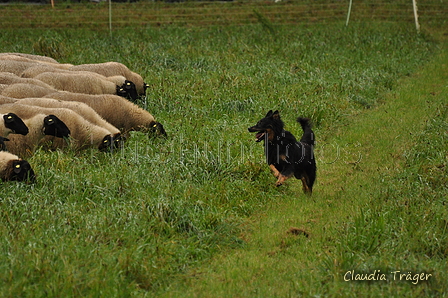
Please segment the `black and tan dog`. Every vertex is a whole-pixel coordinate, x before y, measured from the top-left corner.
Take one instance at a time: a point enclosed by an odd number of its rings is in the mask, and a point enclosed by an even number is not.
[[[279,112],[270,110],[264,118],[259,121],[255,126],[248,128],[249,132],[256,132],[256,142],[264,141],[266,160],[275,177],[277,178],[276,186],[282,185],[284,181],[293,176],[302,181],[303,185],[303,189],[305,193],[311,194],[316,175],[316,166],[313,149],[314,149],[314,134],[311,128],[309,119],[300,117],[296,120],[301,124],[303,131],[303,135],[299,143],[296,139],[289,131],[284,130],[284,124],[280,117]]]

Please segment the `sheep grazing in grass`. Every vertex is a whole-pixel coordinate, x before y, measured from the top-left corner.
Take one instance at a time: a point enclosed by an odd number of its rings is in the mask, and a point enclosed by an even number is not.
[[[81,102],[76,102],[66,101],[49,98],[25,98],[17,100],[17,103],[46,108],[66,108],[72,110],[77,113],[83,116],[85,119],[93,124],[97,125],[106,129],[117,139],[121,134],[120,130],[102,118],[96,111],[86,104]]]
[[[143,78],[138,74],[128,69],[128,67],[121,63],[115,62],[111,62],[92,64],[84,64],[78,65],[66,64],[62,64],[50,57],[29,54],[17,53],[0,53],[0,61],[6,61],[3,66],[0,65],[0,71],[7,71],[26,78],[32,78],[43,72],[52,72],[65,70],[69,70],[75,73],[78,72],[86,72],[98,74],[104,77],[111,78],[116,77],[110,80],[115,83],[118,77],[123,77],[136,85],[138,95],[144,95],[148,85],[143,82]],[[122,87],[123,82],[115,84]]]
[[[112,134],[114,143],[114,148],[121,148],[123,144],[124,139],[121,135],[121,131],[105,120],[99,115],[89,106],[81,102],[77,102],[65,101],[49,98],[31,98],[17,99],[6,97],[0,96],[0,104],[15,103],[46,108],[66,108],[71,110],[77,113],[90,122],[95,125],[102,127],[106,129]]]
[[[102,151],[109,150],[115,145],[115,136],[108,130],[102,127],[93,124],[77,113],[69,109],[63,108],[44,108],[36,106],[29,106],[19,102],[12,104],[5,104],[0,106],[0,112],[4,110],[10,110],[16,113],[23,118],[29,118],[35,114],[39,114],[54,115],[67,125],[70,130],[70,145],[74,150],[79,150],[91,147],[97,148]],[[53,143],[52,148],[63,148],[68,145],[60,139],[46,137],[45,140]]]
[[[147,86],[144,82],[142,76],[128,69],[128,67],[121,63],[117,62],[104,62],[106,63],[87,64],[75,65],[69,68],[69,70],[75,70],[79,71],[79,70],[95,72],[107,77],[119,75],[124,76],[128,80],[132,82],[136,85],[136,88],[138,95],[145,95],[146,87]]]
[[[4,121],[0,121],[0,133],[2,137],[8,137],[9,134],[18,134],[25,135],[29,133],[29,129],[22,119],[18,116],[15,114],[10,112],[6,112],[6,114],[4,114],[0,113]]]
[[[36,114],[29,118],[24,120],[26,124],[30,129],[30,131],[26,136],[18,135],[12,135],[9,137],[8,150],[11,152],[20,156],[28,156],[32,154],[45,136],[51,136],[59,138],[65,138],[70,135],[70,131],[66,125],[59,118],[54,115]]]
[[[37,97],[41,97],[53,93],[58,91],[50,86],[46,87],[43,87],[31,84],[23,83],[18,83],[16,84],[8,85],[1,91],[1,95],[5,97],[20,99],[20,98]]]
[[[34,182],[36,178],[35,174],[32,168],[29,163],[25,160],[21,159],[16,155],[7,152],[1,151],[0,154],[0,178],[4,181],[19,181]]]
[[[166,136],[166,133],[162,124],[156,121],[154,117],[147,111],[141,108],[137,105],[119,96],[111,95],[89,95],[66,92],[57,92],[44,96],[47,98],[52,98],[67,101],[76,101],[85,103],[96,111],[100,116],[123,132],[125,133],[132,130],[139,131],[148,132],[152,135],[159,135]]]
[[[117,95],[118,95],[125,98],[135,101],[139,98],[139,96],[137,92],[135,84],[133,82],[126,80],[119,90],[117,90]]]
[[[46,88],[51,88],[51,86],[39,80],[31,78],[23,78],[16,75],[12,73],[6,72],[0,72],[0,84],[4,84],[9,85],[19,83],[23,83],[35,85]]]
[[[53,72],[47,72],[37,75],[35,78],[49,85],[58,90],[63,91],[67,91],[76,93],[91,94],[115,94],[119,91],[122,86],[117,85],[113,82],[98,76],[85,73]]]
[[[115,94],[132,100],[136,100],[139,96],[137,92],[136,87],[134,83],[126,79],[124,76],[118,75],[107,77],[100,74],[94,72],[84,71],[73,71],[56,68],[46,65],[42,64],[31,67],[22,72],[21,76],[24,78],[40,78],[40,75],[46,73],[64,73],[70,76],[73,75],[81,75],[81,79],[86,77],[90,77],[93,76],[102,81],[107,81],[111,82],[115,84]],[[94,94],[101,94],[105,93],[110,94],[110,92],[104,92],[104,88],[100,93],[97,88],[93,91],[89,88],[85,86],[81,87],[82,86],[71,86],[61,89],[61,87],[58,83],[58,90],[62,90],[81,93]],[[79,84],[80,80],[78,77],[75,81]]]

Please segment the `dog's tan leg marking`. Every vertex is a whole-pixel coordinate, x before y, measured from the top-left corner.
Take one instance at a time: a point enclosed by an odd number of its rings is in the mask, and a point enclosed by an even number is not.
[[[309,194],[313,193],[312,192],[310,188],[308,186],[308,180],[306,176],[302,176],[304,177],[301,177],[301,180],[303,185],[303,189],[304,193]]]
[[[277,178],[279,177],[280,173],[276,168],[274,165],[270,164],[269,166],[274,176]]]
[[[278,179],[275,185],[277,186],[281,186],[286,180],[292,176],[294,175],[292,174],[288,176],[283,175],[280,173],[278,177]]]

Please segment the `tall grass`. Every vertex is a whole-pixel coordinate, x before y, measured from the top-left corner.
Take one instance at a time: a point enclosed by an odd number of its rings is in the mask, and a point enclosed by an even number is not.
[[[337,281],[345,287],[344,273],[354,270],[358,273],[372,273],[374,269],[385,274],[388,282],[371,282],[371,290],[376,296],[383,291],[393,295],[424,295],[430,297],[443,297],[446,293],[446,266],[448,238],[448,214],[446,208],[448,190],[447,186],[448,173],[446,169],[447,108],[445,104],[439,104],[436,114],[427,123],[426,127],[418,134],[416,144],[405,154],[405,168],[395,176],[386,176],[379,182],[383,185],[372,193],[369,201],[360,207],[360,213],[347,224],[341,227],[335,249],[323,259],[322,273],[329,275],[331,280]],[[432,278],[420,280],[415,279],[415,275],[422,273],[429,274]],[[398,279],[398,274],[409,274],[413,279]]]
[[[427,36],[415,34],[412,27],[395,24],[357,24],[347,28],[337,25],[294,25],[269,27],[265,23],[243,26],[132,28],[116,30],[112,39],[107,32],[78,29],[52,30],[23,29],[3,31],[0,37],[0,51],[56,55],[60,62],[76,64],[117,61],[140,73],[150,86],[147,97],[139,103],[163,123],[169,135],[168,139],[150,139],[142,133],[133,133],[122,151],[109,154],[88,150],[83,152],[39,151],[29,160],[38,175],[37,184],[3,183],[0,206],[0,283],[0,296],[65,297],[123,297],[161,293],[189,269],[228,249],[246,247],[245,228],[251,217],[282,197],[301,197],[295,184],[276,189],[264,161],[263,149],[246,130],[270,109],[279,109],[289,130],[298,135],[300,130],[294,120],[299,114],[312,118],[319,141],[323,143],[353,115],[378,105],[386,92],[394,88],[401,77],[410,75],[430,58],[438,45]],[[386,231],[387,211],[395,206],[392,199],[380,210],[366,209],[359,219],[347,227],[347,246],[340,249],[369,254],[383,244],[381,236],[367,240],[357,235],[358,229],[368,229],[380,235]],[[438,224],[438,232],[425,244],[432,255],[444,255],[443,221],[430,216],[428,224]],[[322,157],[317,162],[330,162]],[[432,167],[422,171],[437,171]],[[417,210],[423,217],[425,210]],[[409,229],[401,233],[415,233]]]

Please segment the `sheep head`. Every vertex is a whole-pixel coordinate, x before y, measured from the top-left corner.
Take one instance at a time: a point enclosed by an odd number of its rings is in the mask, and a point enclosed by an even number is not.
[[[159,122],[153,121],[155,122],[152,122],[149,128],[149,137],[161,136],[166,137],[167,135],[165,130],[162,124]]]
[[[120,96],[129,99],[133,101],[137,100],[139,96],[135,85],[132,81],[126,80],[125,79],[125,83],[121,86],[117,86],[116,93]]]
[[[5,115],[3,115],[3,116],[5,127],[9,129],[14,133],[16,134],[27,135],[29,131],[28,127],[25,124],[22,119],[15,114],[13,113],[9,113]]]
[[[43,131],[45,135],[49,135],[54,136],[61,138],[64,138],[69,136],[70,135],[70,131],[69,129],[64,122],[54,115],[49,115],[44,118],[44,126]]]
[[[25,160],[19,159],[15,159],[17,160],[11,160],[9,164],[9,169],[6,175],[5,180],[14,181],[20,181],[35,182],[36,178],[36,176],[34,172],[29,163]]]

